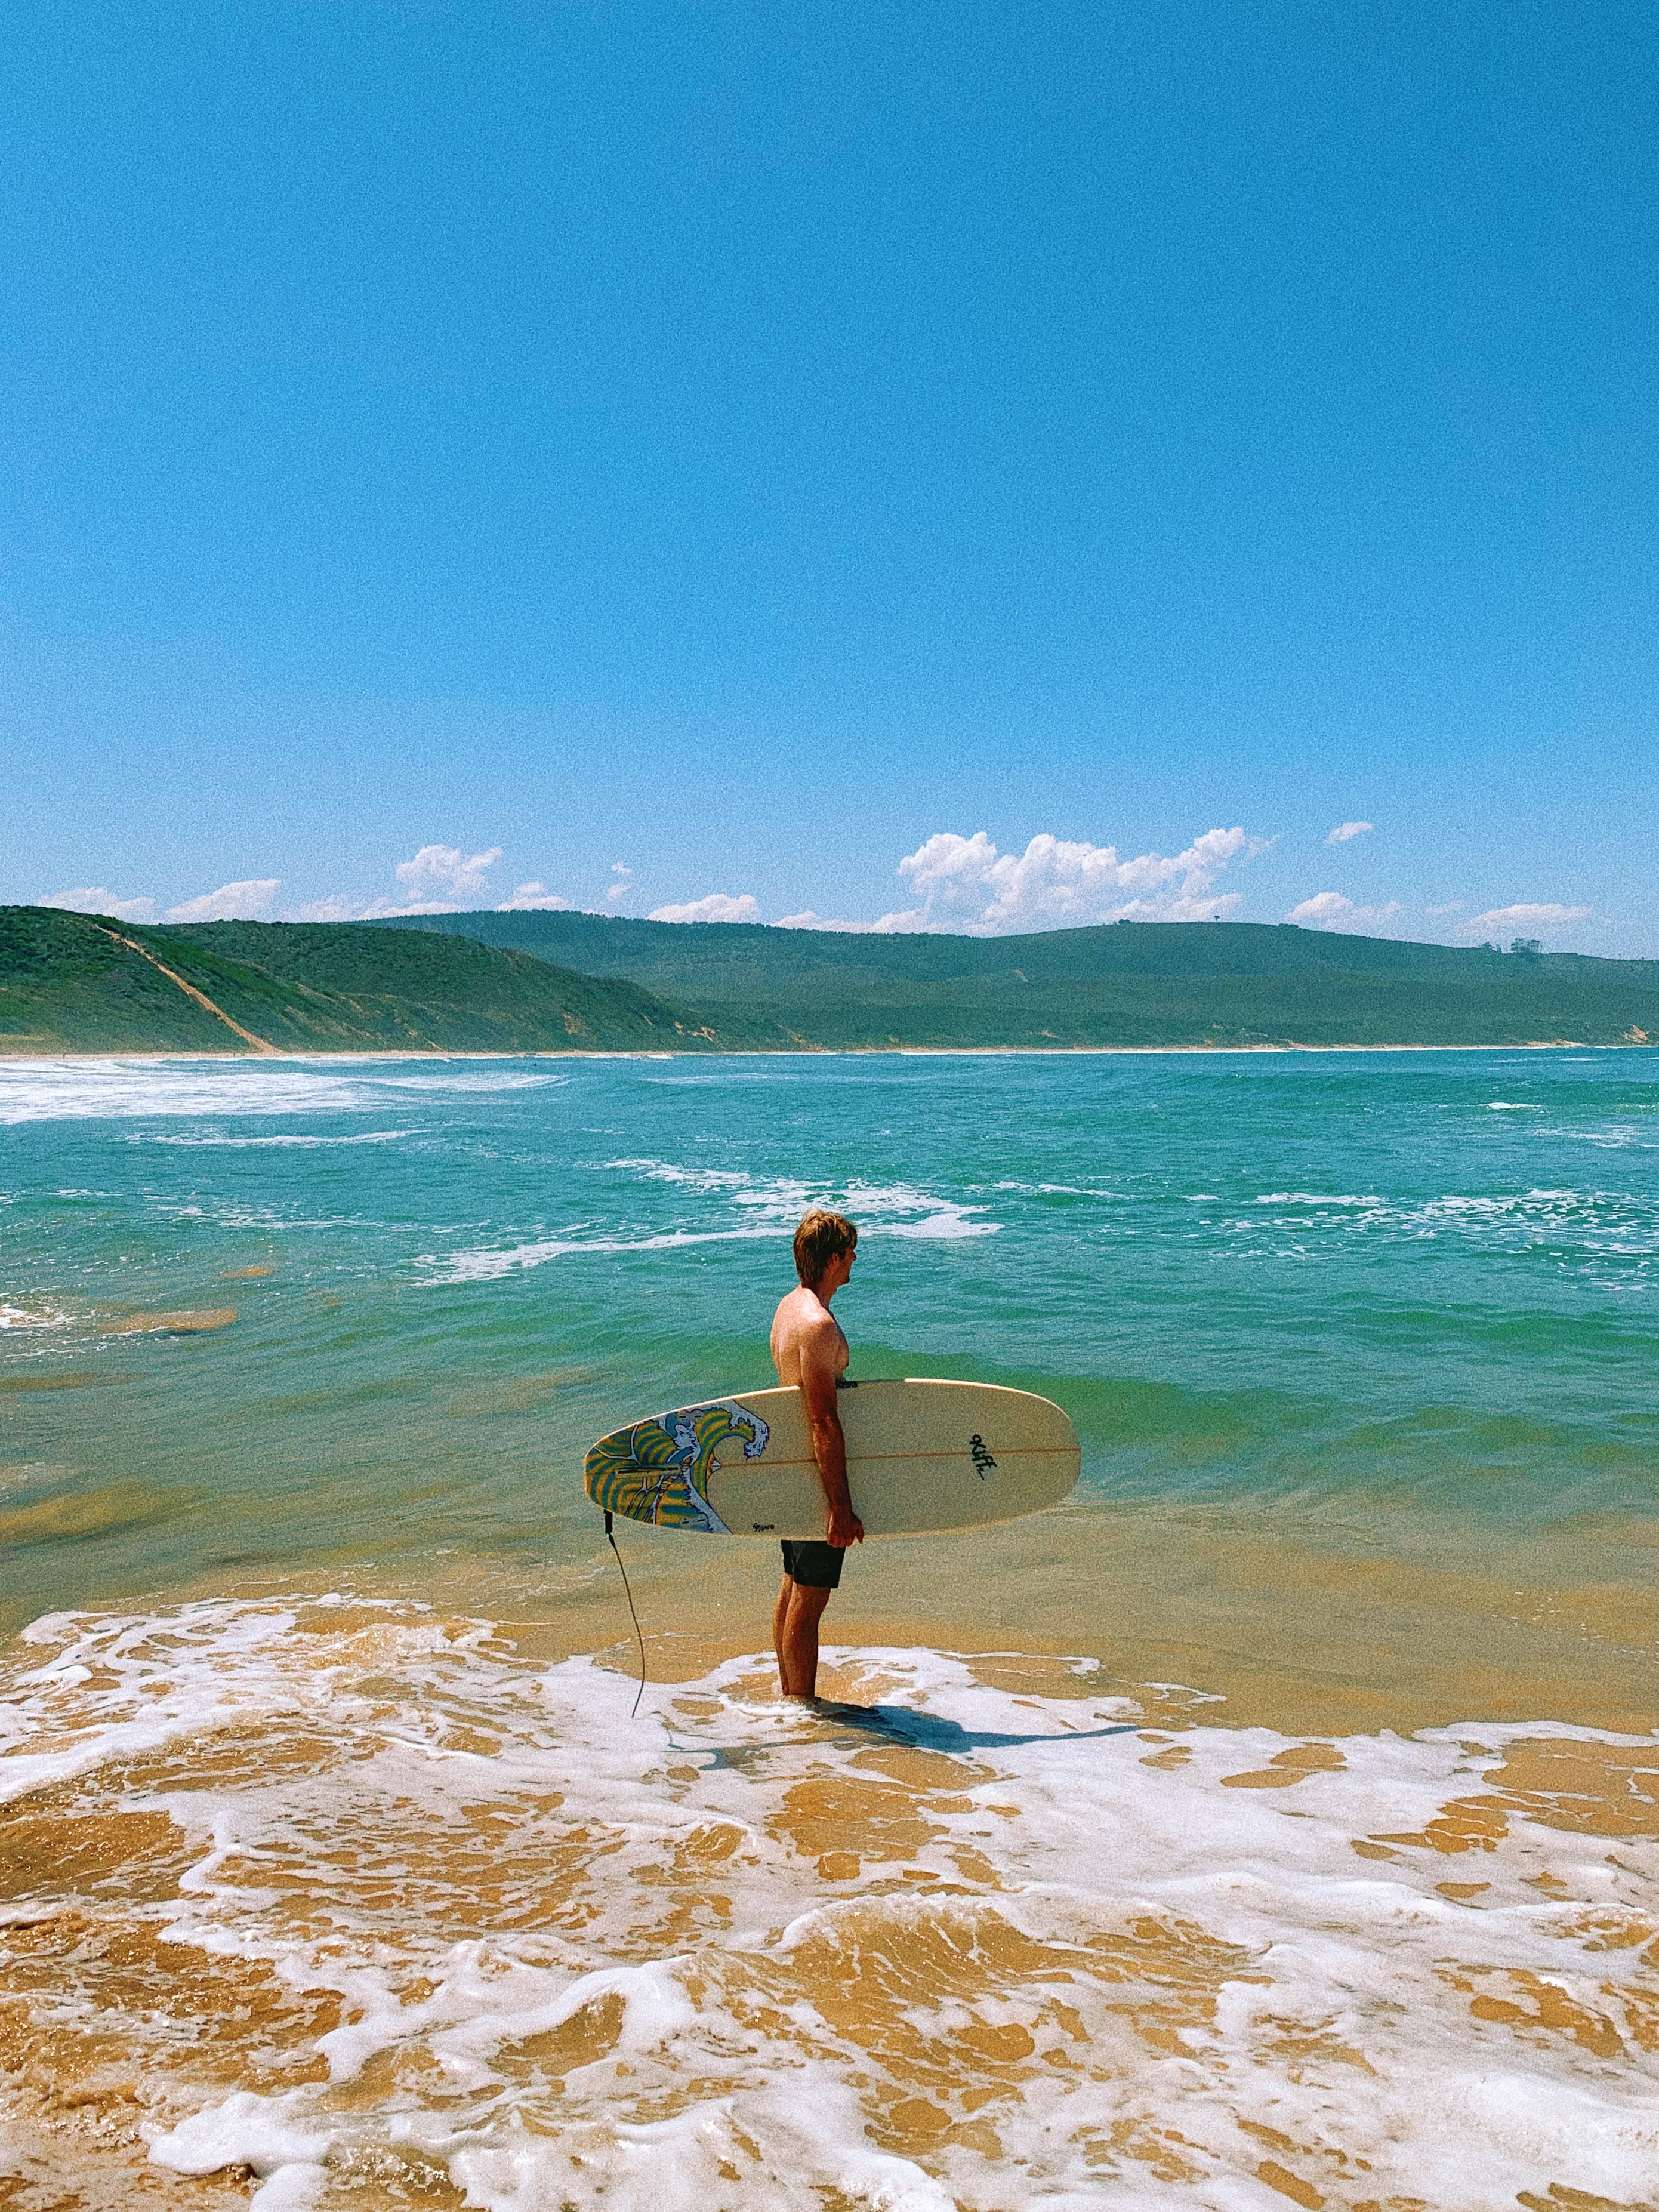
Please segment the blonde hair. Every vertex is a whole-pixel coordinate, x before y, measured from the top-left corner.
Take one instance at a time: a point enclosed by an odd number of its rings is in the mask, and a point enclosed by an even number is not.
[[[814,1209],[804,1216],[793,1237],[793,1255],[798,1275],[802,1285],[810,1288],[821,1279],[832,1259],[856,1248],[858,1232],[854,1224],[844,1216],[826,1210]]]

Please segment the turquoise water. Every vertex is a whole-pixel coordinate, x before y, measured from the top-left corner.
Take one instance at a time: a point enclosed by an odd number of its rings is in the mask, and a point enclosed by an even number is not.
[[[0,1226],[0,1604],[16,1634],[0,1653],[0,1991],[15,2031],[0,2066],[6,2169],[52,2203],[163,2203],[192,2175],[209,2202],[376,2212],[468,2204],[486,2212],[1043,2212],[1046,2207],[1636,2204],[1659,2162],[1659,1742],[1653,1724],[1658,1055],[1650,1053],[0,1064],[4,1158]],[[1074,1499],[1006,1530],[866,1547],[825,1618],[825,1708],[777,1702],[765,1640],[777,1558],[766,1544],[627,1529],[650,1667],[636,1703],[627,1615],[578,1475],[586,1443],[624,1417],[769,1379],[763,1346],[801,1208],[830,1200],[864,1231],[843,1312],[859,1374],[970,1374],[1038,1389],[1072,1410],[1086,1449]]]
[[[12,1620],[56,1605],[354,1559],[418,1574],[422,1560],[474,1557],[529,1576],[591,1555],[595,1532],[578,1482],[586,1443],[623,1417],[770,1379],[764,1349],[772,1304],[791,1280],[787,1236],[808,1203],[842,1206],[863,1231],[857,1274],[839,1303],[860,1373],[975,1375],[1040,1390],[1067,1406],[1085,1442],[1083,1503],[1247,1506],[1267,1526],[1331,1531],[1399,1553],[1624,1522],[1655,1511],[1659,1139],[1654,1053],[1278,1055],[66,1063],[5,1066],[0,1429],[9,1534],[0,1590]],[[190,1333],[149,1332],[132,1322],[234,1310],[234,1321]]]

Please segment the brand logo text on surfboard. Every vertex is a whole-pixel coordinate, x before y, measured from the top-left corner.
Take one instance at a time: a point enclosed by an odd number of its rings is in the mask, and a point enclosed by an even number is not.
[[[970,1437],[969,1445],[970,1456],[981,1480],[985,1480],[989,1470],[994,1469],[998,1463],[977,1432]]]

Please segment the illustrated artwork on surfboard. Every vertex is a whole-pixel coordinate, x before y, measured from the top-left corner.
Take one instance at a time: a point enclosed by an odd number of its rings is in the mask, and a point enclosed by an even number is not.
[[[853,1503],[869,1537],[939,1533],[1006,1522],[1061,1502],[1079,1480],[1080,1449],[1073,1426],[1060,1407],[1034,1394],[991,1385],[918,1379],[845,1384],[838,1395]],[[601,1438],[586,1455],[586,1489],[595,1505],[623,1519],[705,1533],[813,1540],[823,1535],[824,1499],[800,1391],[792,1386],[741,1394],[642,1419]]]

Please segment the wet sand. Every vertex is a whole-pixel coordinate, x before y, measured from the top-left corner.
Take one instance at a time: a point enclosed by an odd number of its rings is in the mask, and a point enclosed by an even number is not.
[[[380,1601],[276,1606],[270,1600],[34,1631],[10,1778],[29,1780],[0,1815],[6,2074],[15,2206],[82,2208],[246,2203],[367,2212],[426,2206],[894,2208],[915,2212],[1046,2203],[1336,2207],[1639,2207],[1659,2153],[1659,1740],[1535,1723],[1418,1735],[1251,1725],[1201,1690],[1028,1651],[957,1659],[919,1647],[834,1649],[823,1682],[863,1711],[781,1707],[761,1659],[720,1662],[692,1632],[651,1647],[677,1682],[649,1689],[637,1720],[618,1659],[550,1661],[556,1623],[487,1625]]]

